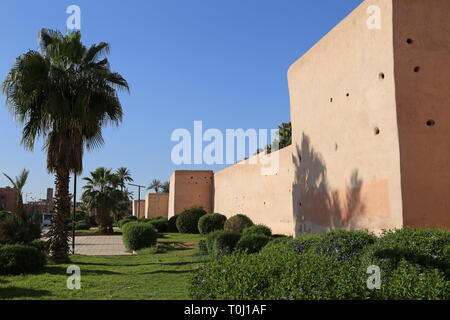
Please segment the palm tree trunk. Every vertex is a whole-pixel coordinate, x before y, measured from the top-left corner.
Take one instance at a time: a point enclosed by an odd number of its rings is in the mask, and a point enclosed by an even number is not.
[[[50,242],[50,256],[53,261],[57,263],[65,263],[69,261],[69,232],[68,223],[70,215],[70,207],[69,184],[70,180],[69,171],[64,169],[58,169],[56,173],[55,180],[56,193],[55,198],[55,213],[53,222],[49,233],[50,237],[49,244]]]
[[[17,217],[23,220],[25,220],[26,216],[24,207],[23,202],[22,194],[19,192],[18,191],[17,202],[17,206],[16,213]]]
[[[97,209],[97,213],[96,222],[100,225],[100,229],[104,232],[111,233],[112,227],[112,220],[110,215],[110,211],[103,208],[99,208]]]

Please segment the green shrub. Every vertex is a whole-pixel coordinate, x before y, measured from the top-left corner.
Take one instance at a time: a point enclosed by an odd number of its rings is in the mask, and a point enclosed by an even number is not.
[[[208,252],[214,256],[220,256],[232,253],[235,249],[237,244],[239,241],[241,236],[239,233],[222,230],[217,230],[207,235],[206,245]]]
[[[43,241],[43,240],[36,239],[29,243],[28,245],[33,247],[39,250],[44,253],[47,253],[48,249],[48,245],[47,241]]]
[[[225,224],[224,227],[225,230],[233,232],[241,232],[246,228],[253,226],[253,223],[250,218],[242,214],[238,214],[228,219]]]
[[[14,245],[5,245],[0,247],[0,274],[24,274],[37,272],[41,270],[46,263],[46,257],[44,253],[34,247],[30,246],[20,245],[16,244]]]
[[[264,236],[270,237],[272,236],[272,232],[270,228],[264,225],[260,224],[258,225],[254,225],[250,227],[245,228],[243,231],[243,236],[253,234],[266,235]]]
[[[76,230],[89,230],[90,228],[90,226],[84,221],[80,221],[76,223]]]
[[[76,211],[75,214],[75,221],[79,222],[81,221],[85,221],[87,217],[87,216],[86,212],[82,211]]]
[[[227,219],[224,215],[218,213],[214,213],[212,214],[208,214],[203,216],[199,219],[198,226],[199,232],[202,234],[207,234],[214,231],[224,229],[224,225]]]
[[[239,251],[211,262],[207,264],[194,274],[191,283],[190,294],[193,299],[247,300],[332,299],[354,298],[364,290],[366,283],[359,281],[354,275],[355,268],[348,264],[338,262],[336,258],[313,254],[312,252],[299,254],[295,251],[296,244],[301,243],[296,239],[285,239],[266,247],[257,254],[246,254]]]
[[[177,225],[176,227],[176,222],[179,216],[177,215],[173,215],[168,221],[168,228],[167,232],[172,232],[170,233],[178,232]]]
[[[127,250],[134,251],[154,246],[157,241],[157,232],[151,224],[147,223],[133,222],[129,222],[124,225],[122,230],[123,236],[123,242]]]
[[[270,240],[270,237],[267,236],[263,234],[254,233],[250,233],[242,236],[237,244],[236,249],[241,250],[245,252],[250,254],[259,252]]]
[[[90,226],[88,227],[97,227],[98,225],[96,221],[96,217],[95,216],[91,216],[87,215],[86,216],[85,222]]]
[[[404,230],[386,232],[379,240],[366,232],[352,232],[342,231],[310,236],[301,236],[295,239],[281,238],[272,240],[258,253],[249,255],[239,251],[212,261],[199,269],[191,278],[190,295],[193,299],[246,300],[287,300],[298,299],[302,300],[349,299],[450,299],[450,282],[448,276],[448,265],[450,250],[450,232],[441,230]],[[372,265],[380,266],[382,281],[380,290],[371,290],[367,288],[368,275],[367,268]]]
[[[167,231],[169,227],[169,223],[167,219],[163,217],[157,217],[155,218],[149,220],[151,221],[149,221],[155,228],[158,232],[162,233],[167,232]]]
[[[450,232],[445,230],[435,229],[415,229],[405,228],[397,231],[385,231],[382,236],[375,245],[375,250],[374,255],[379,262],[383,261],[389,261],[389,265],[395,269],[400,260],[404,259],[412,263],[421,265],[426,268],[436,268],[450,271]]]
[[[118,221],[118,227],[122,229],[124,225],[130,222],[134,222],[137,221],[137,218],[133,216],[129,216],[127,217],[126,217]]]
[[[205,239],[201,239],[203,240],[200,240],[198,244],[200,253],[203,254],[208,254],[208,250],[207,241]]]
[[[385,299],[450,299],[450,232],[445,230],[433,229],[434,230],[405,228],[400,230],[392,231],[385,231],[380,239],[372,246],[366,249],[361,259],[361,265],[362,269],[375,264],[381,268],[383,283],[381,290],[376,290],[374,298]]]
[[[19,243],[26,244],[32,241],[41,237],[41,227],[39,223],[34,222],[30,219],[28,220],[24,220],[15,216],[11,214],[6,216],[5,218],[0,221],[0,244],[15,244]]]
[[[176,225],[179,232],[182,233],[197,234],[199,233],[198,226],[199,219],[207,213],[203,208],[199,207],[194,207],[187,210],[180,214],[176,221]]]
[[[11,215],[11,213],[6,211],[1,211],[0,209],[0,220],[2,220]]]
[[[359,255],[363,249],[372,244],[377,240],[376,236],[365,231],[350,231],[338,230],[328,232],[315,239],[313,246],[316,254],[320,254],[333,256],[341,260],[353,258]]]

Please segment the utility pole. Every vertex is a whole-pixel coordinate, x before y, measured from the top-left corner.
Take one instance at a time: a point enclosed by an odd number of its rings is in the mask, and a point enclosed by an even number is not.
[[[141,188],[145,188],[147,187],[135,184],[128,184],[131,186],[138,187],[138,208],[137,210],[138,214],[138,218],[140,218],[140,194]]]

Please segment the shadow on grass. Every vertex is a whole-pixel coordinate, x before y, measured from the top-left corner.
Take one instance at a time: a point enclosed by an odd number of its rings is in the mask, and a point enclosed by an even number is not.
[[[192,245],[184,243],[185,242],[169,241],[165,241],[163,242],[159,242],[158,245],[168,250],[191,250],[195,248]]]
[[[113,274],[119,275],[123,273],[121,273],[107,270],[88,270],[81,268],[81,274],[88,275],[88,274],[103,275],[115,275]],[[63,267],[57,267],[53,266],[51,267],[46,267],[43,272],[48,274],[57,275],[67,275],[67,268]],[[97,265],[95,264],[91,264],[87,263],[84,265]],[[81,265],[84,263],[77,263],[77,265]],[[106,264],[103,266],[115,266],[113,265],[106,265]]]
[[[44,296],[51,296],[51,292],[46,290],[39,290],[24,288],[14,287],[10,287],[8,288],[0,288],[0,297],[4,299],[21,298],[38,298]]]
[[[191,273],[195,270],[157,270],[155,271],[140,273],[144,275],[157,274],[178,274]]]
[[[96,263],[92,263],[78,262],[75,264],[80,265],[89,265],[96,266],[117,267],[129,267],[148,266],[153,265],[174,266],[179,266],[186,265],[199,264],[209,261],[207,260],[203,261],[182,262],[171,262],[163,263],[157,262],[129,264],[116,264]],[[81,269],[83,273],[83,269],[81,268]]]
[[[199,264],[203,262],[195,261],[197,262],[178,262],[162,263],[152,263],[155,264],[167,266],[181,266],[186,265]]]

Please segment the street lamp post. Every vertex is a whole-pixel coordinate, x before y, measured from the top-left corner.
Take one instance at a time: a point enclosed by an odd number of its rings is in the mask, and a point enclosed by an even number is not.
[[[137,209],[138,214],[138,218],[140,218],[140,194],[141,188],[145,188],[145,186],[143,186],[135,184],[130,184],[128,185],[138,187],[138,211]]]
[[[77,175],[78,174],[74,173],[74,183],[73,202],[74,200],[73,206],[73,210],[72,229],[72,251],[74,255],[75,253],[75,237],[76,219],[76,197],[77,179]]]

